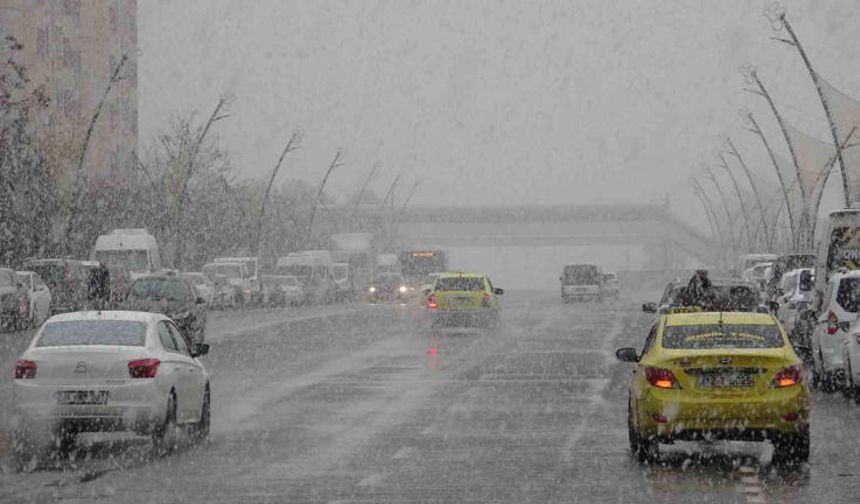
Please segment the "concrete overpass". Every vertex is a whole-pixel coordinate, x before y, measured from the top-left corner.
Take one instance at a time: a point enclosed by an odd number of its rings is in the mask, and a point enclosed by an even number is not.
[[[399,222],[397,233],[405,247],[479,247],[581,245],[636,245],[648,248],[653,256],[663,254],[666,258],[664,265],[667,269],[672,267],[668,258],[682,253],[697,262],[709,266],[716,263],[717,245],[699,229],[687,224],[671,213],[667,204],[633,204],[627,205],[573,205],[498,207],[412,207],[396,217]]]

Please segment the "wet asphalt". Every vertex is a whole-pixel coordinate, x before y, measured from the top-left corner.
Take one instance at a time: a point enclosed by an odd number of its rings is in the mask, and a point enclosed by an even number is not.
[[[352,305],[210,314],[206,335],[213,348],[205,360],[212,376],[213,420],[211,438],[200,446],[186,445],[167,457],[155,457],[146,438],[120,435],[81,436],[70,460],[48,460],[26,473],[12,473],[5,462],[0,477],[0,502],[403,503],[630,503],[859,502],[860,490],[860,409],[837,394],[814,393],[811,462],[781,469],[770,465],[768,448],[758,443],[669,446],[659,465],[642,467],[629,456],[626,427],[626,399],[630,365],[614,360],[615,347],[641,345],[652,317],[638,311],[640,298],[602,304],[561,304],[557,292],[512,292],[505,296],[502,326],[492,331],[429,332],[416,305]],[[0,432],[9,415],[11,367],[30,335],[0,333]],[[0,462],[4,449],[0,434]]]

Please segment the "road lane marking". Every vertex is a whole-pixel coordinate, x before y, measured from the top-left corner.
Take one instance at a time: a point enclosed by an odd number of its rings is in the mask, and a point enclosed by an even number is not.
[[[749,466],[741,466],[737,469],[740,476],[740,481],[743,486],[744,497],[747,504],[758,504],[765,503],[764,490],[758,477],[758,472],[756,468]]]
[[[574,428],[566,441],[562,450],[562,457],[566,464],[573,465],[573,449],[583,436],[588,428],[592,426],[591,419],[606,402],[603,398],[603,393],[611,382],[611,378],[605,378],[602,381],[598,379],[591,382],[597,384],[592,389],[590,386],[589,394],[587,398],[588,404],[586,412]],[[611,350],[615,345],[615,341],[623,329],[623,325],[617,317],[613,322],[611,329],[606,335],[603,341],[603,347],[594,351],[603,354],[608,364],[611,359]]]
[[[357,483],[357,486],[364,487],[370,486],[374,486],[381,482],[385,478],[385,474],[381,473],[375,473],[363,479]]]

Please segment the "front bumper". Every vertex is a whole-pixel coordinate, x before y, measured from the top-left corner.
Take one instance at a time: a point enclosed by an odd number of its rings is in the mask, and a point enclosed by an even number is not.
[[[720,396],[688,393],[682,390],[664,390],[649,387],[643,397],[638,400],[638,424],[643,435],[656,437],[665,441],[676,439],[694,439],[705,437],[721,439],[756,440],[779,434],[789,434],[799,432],[808,427],[810,411],[809,390],[804,384],[779,389],[773,389],[759,397]]]

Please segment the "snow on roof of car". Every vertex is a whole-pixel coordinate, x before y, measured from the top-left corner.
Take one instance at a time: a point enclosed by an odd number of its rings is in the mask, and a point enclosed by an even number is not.
[[[165,315],[161,314],[135,311],[119,311],[107,310],[105,311],[84,311],[59,314],[53,316],[45,323],[64,321],[87,320],[124,320],[144,322],[152,322],[167,319]]]

